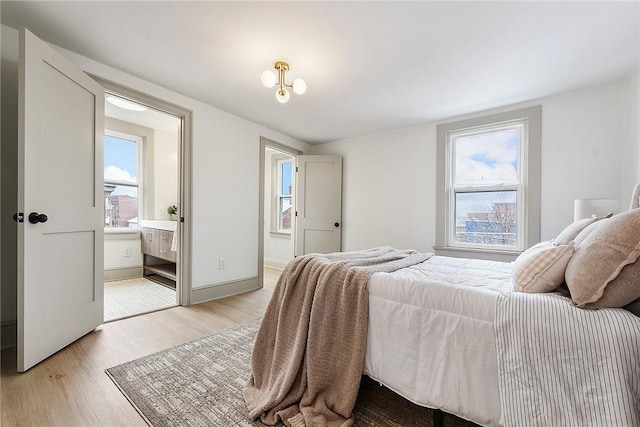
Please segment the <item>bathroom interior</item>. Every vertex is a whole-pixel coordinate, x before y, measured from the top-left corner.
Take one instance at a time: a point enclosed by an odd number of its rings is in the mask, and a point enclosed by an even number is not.
[[[180,258],[179,237],[179,154],[181,130],[181,120],[177,117],[114,94],[107,93],[105,103],[104,176],[105,205],[104,264],[105,286],[104,290],[105,322],[121,319],[171,307],[177,306],[180,284],[176,273]]]

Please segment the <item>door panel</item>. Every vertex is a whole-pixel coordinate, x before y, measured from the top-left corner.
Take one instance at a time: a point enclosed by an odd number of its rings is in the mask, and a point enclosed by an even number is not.
[[[296,256],[312,253],[325,253],[341,251],[341,216],[342,160],[340,156],[301,155],[297,157],[297,164],[295,250]]]
[[[103,167],[102,142],[104,115],[104,92],[102,87],[27,30],[22,30],[20,37],[19,107],[18,180],[18,208],[25,218],[18,226],[18,371],[24,371],[97,327],[103,321],[103,220],[104,208],[102,171]],[[31,211],[47,215],[47,222],[31,223],[28,219]]]

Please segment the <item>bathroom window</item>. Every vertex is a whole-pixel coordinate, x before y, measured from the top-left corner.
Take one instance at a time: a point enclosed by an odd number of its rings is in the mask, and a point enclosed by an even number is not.
[[[104,187],[105,207],[104,216],[105,228],[139,228],[139,217],[142,210],[141,205],[142,196],[141,192],[142,186],[140,169],[143,138],[141,137],[111,130],[105,130],[104,147]]]

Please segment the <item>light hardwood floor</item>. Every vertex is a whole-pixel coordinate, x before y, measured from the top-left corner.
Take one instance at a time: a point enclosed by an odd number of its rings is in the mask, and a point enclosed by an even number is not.
[[[0,425],[5,427],[26,426],[146,426],[146,424],[105,373],[105,369],[214,332],[226,327],[261,317],[271,296],[279,274],[277,270],[265,269],[264,288],[231,297],[187,307],[177,307],[153,313],[104,324],[25,373],[16,373],[16,349],[4,350],[1,355],[1,411]]]

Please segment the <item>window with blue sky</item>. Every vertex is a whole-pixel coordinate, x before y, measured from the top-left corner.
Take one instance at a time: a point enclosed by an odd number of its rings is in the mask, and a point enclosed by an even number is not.
[[[518,243],[518,213],[521,209],[518,205],[518,192],[520,188],[520,158],[523,124],[518,122],[510,124],[491,126],[457,132],[450,134],[452,206],[450,210],[453,214],[455,225],[451,227],[453,234],[453,243],[463,246],[494,246],[515,248]]]
[[[278,166],[278,181],[277,185],[278,189],[277,194],[278,218],[277,231],[290,232],[291,230],[291,224],[292,190],[292,181],[293,165],[292,160],[279,160],[277,164]]]
[[[130,228],[138,226],[139,202],[139,146],[142,138],[112,133],[104,136],[104,180],[105,202],[105,227],[112,228]]]

